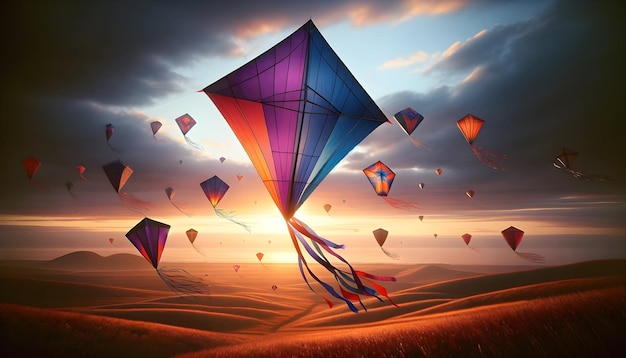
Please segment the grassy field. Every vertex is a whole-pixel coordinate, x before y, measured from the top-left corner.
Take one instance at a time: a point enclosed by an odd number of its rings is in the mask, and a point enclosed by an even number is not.
[[[307,289],[292,267],[257,267],[238,277],[227,276],[233,268],[212,264],[195,268],[199,273],[208,270],[225,279],[213,283],[219,293],[203,297],[181,297],[174,295],[148,271],[122,274],[101,268],[96,272],[80,270],[74,265],[60,267],[0,265],[0,357],[50,356],[132,357],[467,357],[626,357],[626,260],[588,262],[558,267],[543,267],[506,272],[497,267],[491,275],[483,269],[428,266],[388,266],[381,268],[398,276],[399,282],[388,288],[398,307],[370,298],[364,301],[369,311],[355,314],[339,303],[331,309],[314,293]],[[277,281],[279,288],[275,293],[269,286]]]

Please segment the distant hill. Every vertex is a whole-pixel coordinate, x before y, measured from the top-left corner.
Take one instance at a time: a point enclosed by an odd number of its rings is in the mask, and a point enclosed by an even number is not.
[[[41,263],[42,267],[50,269],[75,270],[87,271],[98,270],[151,270],[152,268],[143,257],[137,255],[122,253],[104,257],[96,253],[88,251],[76,251]]]
[[[399,281],[403,281],[424,284],[456,279],[471,277],[481,275],[473,272],[455,270],[446,265],[426,265],[412,268],[402,271],[395,275],[396,279]]]

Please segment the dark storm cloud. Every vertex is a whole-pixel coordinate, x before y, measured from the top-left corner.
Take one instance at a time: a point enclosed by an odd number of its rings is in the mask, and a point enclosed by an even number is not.
[[[0,193],[3,213],[21,213],[68,206],[56,205],[67,199],[33,192],[19,164],[27,155],[35,155],[45,163],[39,174],[52,186],[62,188],[72,167],[81,162],[98,186],[88,189],[102,200],[117,201],[100,165],[120,157],[136,171],[127,188],[138,195],[154,191],[162,195],[164,176],[180,178],[172,184],[181,194],[185,185],[197,186],[212,170],[193,158],[188,149],[172,142],[155,144],[149,134],[148,119],[116,108],[151,104],[185,89],[188,80],[175,70],[205,58],[235,56],[247,37],[298,26],[311,17],[319,25],[347,19],[360,26],[377,21],[391,21],[407,9],[401,2],[326,1],[319,2],[301,1],[194,2],[192,6],[170,2],[141,1],[25,2],[2,6],[3,55],[1,142],[3,167],[10,168],[2,179],[3,188],[14,188]],[[427,117],[413,135],[429,146],[430,150],[416,149],[397,125],[384,125],[364,142],[365,152],[350,154],[346,167],[357,172],[380,158],[398,172],[406,173],[437,190],[438,195],[418,199],[450,209],[459,204],[444,195],[474,188],[492,209],[542,205],[535,199],[548,196],[552,200],[572,191],[624,195],[624,166],[619,164],[623,155],[620,96],[623,92],[624,33],[617,5],[563,1],[538,18],[510,25],[501,25],[467,41],[428,71],[430,76],[464,76],[479,68],[474,79],[456,87],[441,87],[426,93],[398,92],[377,100],[389,116],[410,105]],[[468,111],[488,121],[475,144],[509,155],[506,172],[497,172],[483,165],[474,157],[454,123]],[[564,145],[580,151],[576,164],[582,170],[610,176],[618,180],[609,184],[581,183],[551,167],[552,159]],[[118,128],[111,143],[125,152],[115,153],[105,145],[104,125],[111,122]],[[412,199],[415,189],[398,179],[393,195]],[[434,13],[433,6],[442,2],[428,2],[421,13]],[[445,175],[437,177],[433,170],[443,166]],[[449,8],[461,9],[453,0]],[[188,165],[177,166],[182,157]],[[83,184],[78,182],[76,189],[79,194]]]
[[[185,156],[187,148],[171,143],[155,148],[146,132],[148,119],[113,109],[158,103],[169,95],[188,91],[186,84],[188,80],[175,70],[205,58],[241,55],[242,42],[251,37],[300,25],[310,17],[323,24],[349,18],[356,26],[391,18],[407,9],[404,2],[382,4],[376,1],[323,2],[246,1],[242,2],[204,1],[177,3],[166,1],[57,1],[53,2],[37,1],[5,2],[1,5],[2,56],[0,62],[2,70],[1,127],[2,166],[8,169],[0,182],[4,188],[15,188],[0,194],[5,212],[42,209],[45,205],[44,201],[27,196],[31,188],[25,184],[20,162],[29,155],[34,155],[44,163],[37,176],[53,187],[63,186],[74,166],[80,162],[87,167],[89,176],[98,171],[102,180],[101,165],[120,156],[134,168],[138,177],[145,173],[142,183],[149,185],[164,174],[173,172],[164,165]],[[104,126],[112,122],[117,130],[110,142],[124,150],[121,154],[114,153],[104,143]],[[426,4],[420,12],[429,12],[433,4]],[[158,161],[145,159],[158,156]]]
[[[586,154],[600,161],[590,169],[609,171],[608,175],[623,177],[625,169],[614,162],[620,139],[620,120],[616,117],[619,100],[617,78],[623,77],[624,35],[607,36],[607,30],[611,29],[619,19],[606,8],[593,6],[589,9],[582,5],[566,3],[553,8],[540,18],[508,26],[499,26],[488,30],[486,34],[467,41],[453,54],[433,66],[432,72],[480,69],[475,79],[463,83],[454,88],[443,87],[426,94],[404,92],[387,96],[379,101],[382,107],[397,110],[410,105],[427,117],[413,135],[432,146],[433,151],[428,156],[428,162],[441,161],[467,148],[454,122],[467,113],[473,113],[487,121],[475,144],[510,154],[512,164],[524,169],[537,168],[539,161],[550,163],[562,146],[572,146],[581,152],[580,161]],[[399,143],[388,139],[401,137],[395,133],[389,133],[387,138],[376,136],[378,142]],[[396,150],[406,152],[411,145],[401,142]],[[445,143],[448,150],[437,152],[434,148]],[[407,158],[406,167],[413,162]]]
[[[617,213],[624,212],[626,166],[621,165],[623,154],[623,121],[620,114],[621,95],[623,87],[626,39],[617,5],[565,1],[558,3],[541,16],[511,25],[499,25],[461,44],[456,50],[433,66],[426,74],[448,76],[467,75],[476,70],[474,77],[454,87],[441,87],[425,94],[406,91],[386,96],[378,101],[389,115],[410,105],[426,117],[413,136],[430,146],[430,151],[415,148],[398,126],[383,126],[364,142],[370,148],[387,148],[377,152],[378,156],[396,171],[411,168],[426,169],[421,178],[432,176],[431,171],[438,167],[444,168],[444,173],[437,183],[446,177],[446,194],[474,187],[479,197],[493,209],[527,208],[546,206],[556,207],[554,220],[563,222],[574,212],[577,222],[622,227]],[[507,155],[504,172],[491,170],[476,159],[456,126],[456,121],[467,113],[471,113],[487,121],[474,144]],[[584,182],[554,168],[551,164],[563,146],[581,152],[572,166],[590,174],[605,174],[614,180],[605,183]],[[459,203],[438,195],[437,202],[449,212]],[[568,193],[587,193],[590,197],[580,201],[561,200]],[[415,188],[394,187],[395,194],[410,197]],[[603,197],[607,195],[617,202],[596,206],[594,197]],[[549,218],[544,211],[528,211],[526,217]],[[567,210],[576,206],[576,212]]]

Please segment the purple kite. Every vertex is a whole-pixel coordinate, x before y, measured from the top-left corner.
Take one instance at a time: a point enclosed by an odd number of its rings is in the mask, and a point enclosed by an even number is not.
[[[297,211],[335,166],[358,144],[377,127],[389,121],[328,44],[311,20],[288,37],[256,58],[203,89],[219,110],[241,143],[286,222],[298,259],[301,275],[313,292],[304,270],[332,296],[345,302],[352,311],[359,312],[352,301],[361,302],[360,296],[387,296],[386,289],[368,279],[396,280],[392,277],[376,276],[354,270],[350,264],[333,250],[344,248],[319,236],[301,221],[294,217]],[[339,292],[316,275],[306,261],[303,250],[334,276],[339,286]],[[323,253],[323,250],[347,265],[349,271],[337,269]]]
[[[110,148],[114,151],[119,153],[123,151],[119,149],[118,148],[113,146],[110,142],[110,140],[112,137],[116,129],[115,126],[111,123],[109,123],[105,125],[105,130],[106,142],[109,147]]]
[[[394,116],[394,118],[402,128],[408,136],[411,141],[415,146],[423,148],[428,150],[428,147],[418,140],[411,136],[419,124],[423,121],[424,117],[419,113],[409,107],[401,111],[397,112]]]
[[[159,266],[160,261],[166,242],[168,234],[170,229],[170,225],[147,218],[144,218],[125,234],[128,239],[154,268],[164,282],[171,290],[180,295],[196,295],[194,294],[207,295],[210,293],[209,286],[200,279],[190,274],[186,270],[161,268]]]
[[[213,207],[216,214],[217,215],[238,225],[245,229],[246,231],[251,232],[250,226],[240,221],[234,216],[234,212],[226,212],[223,210],[216,207],[229,189],[229,185],[222,180],[218,176],[214,176],[199,184],[200,186]]]

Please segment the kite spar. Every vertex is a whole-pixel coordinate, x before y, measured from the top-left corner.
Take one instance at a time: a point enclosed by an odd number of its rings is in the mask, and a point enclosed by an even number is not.
[[[389,121],[330,47],[312,21],[308,21],[288,37],[248,63],[203,89],[222,114],[247,153],[285,221],[298,257],[301,274],[311,290],[315,291],[309,283],[305,271],[332,296],[345,302],[352,311],[359,312],[352,301],[360,302],[360,296],[388,295],[383,287],[367,279],[396,280],[392,277],[376,276],[356,270],[344,259],[333,250],[344,247],[321,237],[295,217],[296,212],[333,168],[358,144],[381,124]],[[339,285],[339,291],[318,277],[307,263],[304,251],[333,275]],[[334,266],[324,252],[346,264],[349,270],[342,270]]]

